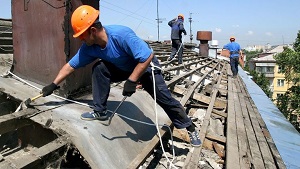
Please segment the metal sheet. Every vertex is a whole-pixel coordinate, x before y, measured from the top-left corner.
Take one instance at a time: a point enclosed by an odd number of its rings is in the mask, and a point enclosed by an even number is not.
[[[70,24],[70,18],[72,13],[79,5],[86,4],[92,5],[99,10],[99,1],[91,0],[67,0],[65,1],[49,0],[31,1],[27,0],[22,1],[18,0],[12,0],[13,39],[14,51],[14,73],[22,77],[44,85],[52,82],[60,69],[77,51],[81,44],[79,40],[72,38],[73,33]],[[91,68],[89,66],[85,68],[77,71],[64,82],[61,85],[61,93],[68,93],[79,88],[91,84]]]
[[[274,104],[265,94],[259,86],[254,83],[239,66],[239,74],[242,78],[245,83],[250,94],[254,102],[258,109],[258,110],[266,124],[269,131],[284,162],[287,168],[292,169],[299,168],[300,164],[300,134],[284,116],[278,109]]]
[[[67,103],[60,99],[51,96],[38,98],[33,105],[38,109],[46,112],[37,115],[31,119],[44,125],[46,121],[45,119],[54,118],[50,128],[59,131],[64,131],[70,135],[70,140],[80,152],[83,157],[93,169],[122,169],[127,167],[130,163],[150,142],[157,132],[155,125],[156,121],[156,114],[154,110],[154,101],[149,94],[142,90],[138,90],[135,94],[125,100],[118,110],[110,125],[107,126],[108,121],[85,121],[80,119],[81,113],[91,111],[91,108],[73,103]],[[22,97],[22,100],[34,96],[38,91],[12,78],[0,78],[0,86],[4,88],[5,93],[17,98]],[[117,86],[112,88],[108,99],[107,106],[108,110],[114,111],[122,99],[122,89]],[[169,118],[159,105],[157,114],[158,124],[168,124]],[[83,103],[92,104],[92,94],[88,94],[76,100]],[[139,120],[140,122],[130,120]]]

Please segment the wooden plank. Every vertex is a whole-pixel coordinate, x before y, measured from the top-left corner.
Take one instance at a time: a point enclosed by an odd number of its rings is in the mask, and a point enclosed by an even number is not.
[[[256,116],[258,122],[261,127],[263,134],[266,139],[273,158],[276,166],[276,168],[285,169],[286,167],[282,159],[270,134],[266,126],[266,125],[258,111],[256,106],[254,105],[253,100],[252,100],[250,95],[246,89],[246,85],[244,83],[240,83],[240,87],[246,90],[242,90],[243,94],[244,94],[245,98],[248,98],[251,106],[252,106],[254,113]]]
[[[239,86],[239,84],[235,83],[233,85],[234,102],[236,115],[236,118],[237,131],[239,151],[240,164],[241,168],[250,168],[251,162],[251,157],[248,156],[248,146],[249,148],[246,132],[244,120],[244,114],[248,114],[247,113],[246,105],[245,107],[241,101],[240,103],[241,92]],[[237,80],[234,80],[234,82],[237,82]],[[252,127],[250,126],[249,126],[247,127]]]
[[[134,168],[138,168],[141,164],[145,162],[146,158],[147,157],[151,154],[154,149],[159,143],[159,138],[156,136],[154,136],[150,142],[136,157],[127,167],[129,169]],[[179,102],[183,105],[185,105],[189,98],[186,95],[187,99],[183,99]],[[167,132],[165,130],[160,130],[162,138]],[[173,125],[170,120],[167,125],[171,125],[169,126],[173,127]],[[189,95],[193,94],[192,93],[191,91]]]
[[[29,115],[31,115],[37,112],[37,110],[28,108],[28,109],[21,110],[21,111],[10,114],[5,115],[1,116],[0,117],[0,134],[3,134],[8,132],[11,131],[15,130],[26,125],[28,125],[32,124],[32,121],[29,119],[24,118]]]
[[[39,148],[35,149],[34,149],[23,155],[17,158],[10,158],[5,160],[0,163],[0,168],[12,169],[19,168],[41,168],[36,166],[43,166],[45,161],[46,161],[47,156],[53,153],[55,153],[65,148],[68,143],[66,137],[61,137]],[[58,158],[60,157],[56,155],[57,159]],[[53,157],[55,156],[50,156]]]
[[[191,98],[199,102],[204,103],[208,105],[210,103],[211,99],[211,97],[210,96],[206,96],[202,94],[198,93],[194,93],[193,91]],[[219,109],[225,109],[227,106],[227,101],[225,100],[223,100],[219,98],[217,98],[214,105],[214,108]],[[173,90],[171,90],[177,94],[182,95],[182,96],[186,94],[186,89],[181,87],[175,86]],[[189,90],[191,90],[190,88]]]
[[[212,143],[212,144],[215,150],[219,156],[221,158],[225,157],[225,155],[224,148],[223,148],[218,144],[215,142]]]
[[[213,90],[212,98],[206,113],[204,118],[203,123],[201,127],[199,135],[201,140],[204,141],[207,131],[207,130],[209,123],[210,120],[209,120],[213,109],[214,103],[216,99],[218,91],[217,89],[219,84],[220,84],[221,78],[222,76],[222,72],[219,77],[218,76],[218,81],[216,86]],[[186,161],[186,169],[193,169],[198,168],[198,166],[200,155],[202,148],[202,144],[200,147],[194,148],[194,149],[189,160],[190,161]],[[224,65],[222,71],[223,73],[224,67]]]
[[[213,113],[220,116],[227,118],[227,113],[224,113],[224,112],[213,109],[212,113]]]
[[[237,169],[241,168],[240,165],[238,147],[237,133],[236,122],[236,118],[234,106],[234,102],[233,85],[233,79],[230,77],[228,77],[228,103],[227,122],[227,134],[226,139],[227,137],[226,146],[226,168],[230,169],[233,168]],[[230,69],[230,67],[228,63],[228,72]],[[228,74],[230,74],[229,71]]]
[[[250,158],[252,165],[256,168],[265,168],[261,154],[259,146],[256,139],[255,133],[253,127],[251,123],[252,120],[250,116],[249,117],[250,112],[249,112],[248,107],[247,105],[244,109],[248,110],[248,111],[243,111],[244,122],[245,124],[246,130],[249,146],[250,151],[251,159]],[[240,97],[240,99],[244,107],[246,104],[244,97]]]
[[[131,162],[127,167],[127,169],[134,169],[138,168],[141,164],[145,162],[146,158],[147,157],[152,153],[154,149],[160,142],[158,135],[155,135],[151,140],[139,154],[137,155],[135,159],[131,161]],[[163,137],[168,131],[169,130],[165,127],[162,127],[162,129],[160,131],[161,136]],[[173,124],[171,124],[171,121],[169,121],[167,125],[171,125],[170,127],[173,128]]]
[[[208,73],[203,76],[191,87],[187,93],[188,94],[186,94],[181,98],[181,102],[186,103],[191,96],[193,94],[195,90],[205,78],[207,75],[208,74],[212,72],[213,72],[213,71],[217,66],[219,64],[215,64],[217,65],[212,69],[209,71],[208,72]]]
[[[178,76],[177,76],[173,78],[169,81],[166,81],[166,85],[169,87],[173,86],[180,81],[182,81],[182,79],[186,79],[185,78],[190,76],[194,74],[195,72],[200,70],[204,68],[211,63],[212,63],[212,61],[208,63],[199,67],[197,67],[197,69],[192,70],[182,75]],[[171,70],[164,69],[164,71],[169,71]],[[170,67],[173,68],[175,67]]]
[[[258,123],[256,115],[250,102],[246,102],[247,107],[251,121],[255,134],[257,141],[258,144],[261,152],[262,158],[266,169],[267,168],[276,168],[275,164],[273,163],[275,162],[272,156],[272,154],[268,146],[268,144],[265,137],[264,136],[261,128],[260,127],[259,123]]]
[[[207,138],[211,140],[216,141],[223,143],[226,143],[226,137],[223,136],[213,135],[209,133],[207,133],[206,135],[206,139]]]

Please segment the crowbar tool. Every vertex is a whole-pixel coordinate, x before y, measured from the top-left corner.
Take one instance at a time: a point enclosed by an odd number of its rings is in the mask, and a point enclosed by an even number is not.
[[[111,123],[112,119],[114,116],[116,112],[123,103],[127,97],[128,96],[124,96],[122,100],[118,106],[116,108],[110,117],[108,124],[108,127]]]

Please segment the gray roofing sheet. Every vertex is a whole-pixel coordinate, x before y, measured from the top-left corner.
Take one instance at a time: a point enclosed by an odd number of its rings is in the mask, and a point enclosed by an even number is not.
[[[300,134],[284,116],[269,98],[265,94],[260,87],[253,82],[240,67],[239,69],[239,74],[245,83],[247,87],[247,89],[250,94],[262,117],[265,122],[270,133],[283,160],[285,164],[288,169],[300,169]]]

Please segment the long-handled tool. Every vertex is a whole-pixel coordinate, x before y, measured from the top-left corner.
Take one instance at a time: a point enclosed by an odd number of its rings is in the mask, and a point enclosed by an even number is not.
[[[37,99],[43,96],[43,93],[40,94],[32,98],[28,98],[28,99],[24,101],[24,104],[27,106],[32,102]]]
[[[128,96],[124,96],[122,100],[118,106],[116,108],[110,117],[107,127],[108,126],[111,124],[112,119],[114,116],[116,112],[123,103],[127,97]]]
[[[174,56],[168,63],[173,62],[171,61],[176,60],[174,59],[178,57],[178,54],[182,47],[182,51],[183,49],[183,45],[185,38],[186,34],[185,36],[184,34],[183,39],[179,47]]]
[[[15,112],[17,112],[22,109],[24,109],[28,107],[30,103],[39,98],[43,96],[43,94],[40,94],[32,98],[28,98],[28,99],[22,102],[16,110]]]

